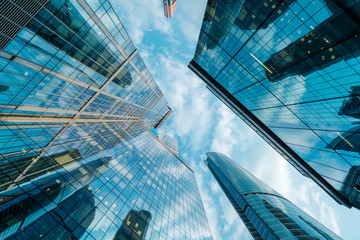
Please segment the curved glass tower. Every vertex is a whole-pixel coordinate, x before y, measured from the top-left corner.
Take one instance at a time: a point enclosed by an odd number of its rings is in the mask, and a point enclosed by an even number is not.
[[[207,156],[206,162],[210,170],[250,232],[255,239],[290,239],[319,240],[342,239],[321,224],[274,190],[263,182],[241,167],[228,157],[220,153],[210,152]]]

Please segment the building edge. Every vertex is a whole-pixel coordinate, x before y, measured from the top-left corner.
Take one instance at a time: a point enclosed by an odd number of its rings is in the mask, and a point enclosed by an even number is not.
[[[145,130],[146,131],[154,138],[163,146],[174,156],[187,168],[193,173],[194,173],[194,172],[190,166],[188,165],[178,156],[165,144],[155,135],[148,129],[139,122],[138,122]]]

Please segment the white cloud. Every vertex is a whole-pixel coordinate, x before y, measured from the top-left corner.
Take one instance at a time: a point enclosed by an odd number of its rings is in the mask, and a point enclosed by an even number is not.
[[[224,223],[224,228],[222,229],[226,232],[229,232],[233,227],[234,222],[240,219],[237,213],[235,212],[233,207],[227,198],[223,195],[224,196],[220,196],[219,201],[220,206],[222,207],[222,211],[221,218],[222,219]]]
[[[172,28],[171,27],[171,22],[166,19],[164,15],[163,10],[162,2],[158,0],[134,1],[123,1],[113,0],[111,2],[114,8],[118,10],[118,14],[121,20],[126,18],[127,28],[135,45],[142,44],[145,31],[158,31],[161,33],[170,33]]]
[[[179,2],[174,16],[178,21],[171,19],[167,19],[164,15],[162,1],[160,0],[132,1],[127,1],[111,0],[112,4],[118,11],[120,19],[125,19],[126,17],[127,28],[135,45],[144,44],[143,39],[146,33],[155,31],[161,34],[169,42],[176,45],[180,45],[184,44],[175,36],[179,35],[186,39],[190,44],[196,44],[202,21],[202,17],[205,10],[206,2],[205,0],[199,0],[195,1],[189,0],[183,0]],[[173,30],[177,28],[177,32]]]
[[[191,0],[183,0],[179,3],[175,17],[180,19],[179,20],[180,25],[179,28],[184,36],[193,44],[195,45],[197,41],[201,26],[202,22],[202,18],[205,11],[206,0],[199,0],[195,1]]]
[[[220,118],[217,123],[213,137],[211,145],[211,151],[220,152],[226,155],[230,155],[234,146],[238,144],[238,137],[241,132],[237,128],[236,124],[233,120],[235,116],[228,107],[222,104],[217,112],[219,114]]]
[[[207,137],[211,129],[215,115],[216,106],[211,105],[210,94],[201,80],[191,73],[187,66],[177,59],[170,56],[165,56],[161,54],[158,57],[157,67],[159,67],[159,71],[164,70],[160,74],[165,81],[159,81],[159,85],[167,99],[173,111],[171,119],[171,125],[164,127],[164,132],[168,129],[176,129],[176,134],[181,138],[185,138],[189,139],[189,143],[193,149],[200,149],[202,145],[208,141]]]
[[[212,193],[217,194],[221,192],[222,190],[219,186],[215,181],[212,181],[210,184],[210,188],[212,192]]]
[[[194,171],[196,180],[204,207],[207,218],[209,223],[209,227],[212,234],[214,240],[218,240],[222,239],[220,233],[221,233],[221,229],[219,229],[218,218],[219,214],[218,210],[218,206],[215,201],[214,196],[209,190],[207,187],[207,185],[204,181],[205,172],[205,168],[198,165],[193,161],[191,161],[191,166]]]
[[[272,150],[273,151],[261,151],[257,159],[263,164],[257,164],[253,172],[258,178],[263,179],[267,184],[272,186],[275,190],[282,193],[286,197],[291,196],[292,192],[292,177],[289,170],[290,168],[289,164],[285,160],[280,157],[278,153]],[[263,146],[259,147],[257,144],[256,149],[262,149]]]
[[[320,213],[317,214],[317,219],[328,228],[330,229],[337,234],[340,235],[340,228],[338,220],[338,217],[333,208],[328,205],[330,204],[328,204],[321,199],[323,199],[321,195],[323,195],[323,193],[317,192],[312,192],[312,197],[318,207],[320,207]]]

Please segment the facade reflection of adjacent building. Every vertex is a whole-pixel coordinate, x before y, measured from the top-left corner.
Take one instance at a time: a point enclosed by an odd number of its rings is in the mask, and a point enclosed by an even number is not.
[[[360,153],[360,127],[354,127],[345,132],[341,133],[337,133],[338,135],[336,138],[331,141],[327,147],[327,148],[331,148],[335,150],[340,150],[349,151],[353,152]]]
[[[41,156],[35,163],[34,160],[38,154],[31,154],[25,157],[14,157],[6,159],[7,161],[0,162],[0,169],[3,169],[0,173],[0,191],[8,190],[14,187],[16,185],[13,183],[20,184],[29,181],[48,172],[65,167],[77,161],[81,161],[82,158],[78,149],[70,149],[70,150],[48,156]]]
[[[89,24],[77,10],[77,8],[68,0],[63,0],[59,1],[49,1],[45,8],[57,18],[53,18],[49,13],[45,14],[46,10],[42,10],[44,14],[39,14],[25,27],[35,33],[50,44],[59,48],[66,52],[70,56],[98,73],[107,78],[111,77],[122,64],[121,57],[116,57],[117,55],[109,46],[103,43],[103,39],[99,35]],[[126,67],[113,80],[114,83],[123,88],[131,84],[132,78],[128,67]],[[73,14],[69,14],[65,9],[64,6],[72,10]],[[40,22],[44,22],[45,20],[48,24],[45,29]],[[67,27],[57,27],[62,23]],[[50,29],[55,31],[53,33]]]
[[[239,0],[231,1],[226,1],[208,0],[208,8],[212,8],[208,11],[215,14],[209,19],[209,15],[204,18],[204,21],[211,22],[209,31],[212,41],[207,42],[207,48],[212,49],[219,45],[221,45],[225,40],[234,24],[242,30],[252,30],[265,29],[288,9],[290,4],[297,0],[289,0],[283,1],[277,0],[273,1],[263,0],[258,1],[256,0],[247,0],[243,1]],[[274,13],[274,5],[277,9]]]
[[[349,92],[350,94],[349,98],[346,100],[344,100],[342,105],[338,113],[340,115],[350,116],[355,118],[359,118],[360,120],[360,86],[354,86],[352,87],[351,87]]]
[[[341,187],[340,192],[345,197],[357,208],[360,208],[360,166],[356,165],[358,166],[352,166],[349,171],[348,175],[345,178],[343,182]]]
[[[113,239],[114,240],[141,240],[145,239],[149,223],[150,223],[152,217],[151,213],[145,210],[139,210],[141,211],[134,210],[130,210],[128,214],[125,217],[120,228],[116,233]]]
[[[58,204],[74,194],[77,191],[92,183],[97,177],[106,167],[111,159],[109,156],[105,158],[102,158],[86,163],[81,166],[68,166],[68,170],[64,169],[58,170],[48,174],[46,174],[21,185],[10,190],[1,192],[0,207],[0,238],[11,237],[13,234],[27,226],[51,209],[48,208],[54,207],[54,203]]]
[[[242,4],[240,11],[235,21],[236,26],[243,30],[251,30],[266,29],[272,23],[282,15],[289,7],[293,3],[297,0],[271,0],[273,1],[265,0],[245,0]],[[276,11],[273,9],[276,8]]]
[[[9,86],[4,85],[0,84],[0,92],[4,92],[8,90],[9,88]]]
[[[39,239],[49,239],[47,240],[61,239],[78,240],[83,236],[87,229],[95,218],[95,200],[91,190],[87,185],[81,189],[75,192],[57,205],[57,207],[43,215],[27,226],[22,228],[14,234],[7,238],[8,240]]]
[[[230,158],[220,153],[211,152],[206,154],[207,156],[206,163],[209,169],[221,187],[249,231],[255,239],[298,239],[317,240],[342,239],[336,235],[274,190],[263,182],[241,167]]]
[[[360,32],[359,18],[355,10],[360,6],[360,3],[354,1],[349,3],[350,6],[346,6],[343,11],[339,11],[341,7],[334,7],[337,5],[330,1],[326,1],[329,6],[329,10],[334,11],[333,15],[320,24],[314,29],[308,33],[278,52],[273,54],[264,64],[267,67],[266,72],[268,80],[272,82],[279,81],[289,76],[297,75],[306,76],[318,70],[323,69],[343,60],[348,60],[359,56],[360,52],[360,42],[357,36]]]

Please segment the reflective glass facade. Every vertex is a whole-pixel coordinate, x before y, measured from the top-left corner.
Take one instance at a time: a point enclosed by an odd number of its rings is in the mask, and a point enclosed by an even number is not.
[[[0,239],[136,239],[211,239],[208,226],[207,220],[192,170],[182,162],[172,153],[153,135],[146,131],[111,148],[98,151],[90,152],[89,147],[78,150],[79,159],[73,163],[45,173],[22,183],[15,186],[9,190],[2,191],[0,201]],[[57,149],[50,149],[48,158],[57,158],[51,153]]]
[[[179,149],[178,142],[173,138],[163,134],[159,134],[158,136],[159,140],[165,144],[175,155],[179,156]]]
[[[107,0],[8,0],[0,3],[0,210],[0,239],[161,239],[211,239],[205,214],[192,170],[155,136],[149,130],[163,125],[170,116],[172,111],[110,4]]]
[[[360,17],[359,13],[360,2],[353,0],[272,0],[249,0],[241,1],[209,0],[207,6],[194,58],[188,66],[207,83],[209,88],[236,113],[266,140],[286,159],[304,175],[311,178],[338,202],[349,207],[354,206],[352,196],[339,191],[344,185],[352,167],[360,165],[358,129],[360,114],[358,81],[360,73],[359,48]]]
[[[260,240],[281,239],[327,240],[342,239],[314,219],[250,173],[241,167],[228,157],[219,153],[212,152],[207,154],[207,158],[206,162],[210,170],[236,210],[253,237]]]

